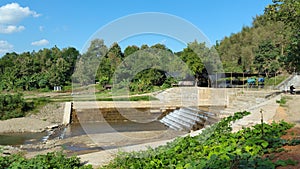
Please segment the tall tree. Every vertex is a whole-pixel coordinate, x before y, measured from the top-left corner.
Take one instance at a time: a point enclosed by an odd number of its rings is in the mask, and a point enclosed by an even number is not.
[[[130,46],[127,46],[124,51],[124,57],[126,57],[134,53],[135,52],[136,52],[141,49],[138,49],[140,48],[134,45]]]
[[[89,47],[85,53],[80,56],[77,62],[75,71],[72,77],[74,83],[78,83],[81,85],[95,84],[95,78],[102,58],[104,58],[107,53],[108,50],[103,40],[99,39],[96,39],[92,41]]]
[[[280,55],[280,49],[275,47],[275,46],[272,42],[268,41],[266,41],[259,45],[259,47],[257,51],[256,51],[254,63],[256,68],[259,73],[265,73],[267,77],[271,74],[269,73],[277,73],[280,67],[280,64],[278,60]]]
[[[188,44],[188,47],[184,49],[183,50],[180,54],[180,58],[185,62],[193,74],[195,80],[195,84],[196,86],[198,82],[201,74],[202,74],[202,71],[205,67],[203,63],[204,55],[207,49],[205,45],[205,43],[200,43],[200,44],[196,41],[193,42]]]
[[[284,58],[283,58],[286,64],[286,67],[290,72],[295,71],[300,71],[300,1],[298,0],[273,0],[273,4],[268,6],[265,10],[265,15],[271,20],[277,22],[282,22],[286,25],[285,26],[286,29],[291,31],[291,34],[290,41],[287,47],[287,53]]]

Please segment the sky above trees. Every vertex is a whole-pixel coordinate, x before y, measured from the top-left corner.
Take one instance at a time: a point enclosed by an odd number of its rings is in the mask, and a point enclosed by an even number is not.
[[[65,1],[54,0],[50,1],[42,1],[0,0],[0,58],[7,52],[16,52],[18,53],[46,48],[50,48],[56,45],[58,48],[72,47],[81,50],[90,37],[98,30],[108,24],[122,17],[133,14],[147,12],[158,12],[167,13],[184,19],[193,24],[204,33],[213,44],[218,40],[220,40],[229,35],[240,31],[242,27],[251,25],[253,17],[262,14],[266,5],[271,3],[271,0],[263,0],[247,1],[233,0],[229,2],[221,0],[206,1],[190,0],[184,1],[180,0],[168,1],[161,1],[157,0],[141,2],[137,0],[127,1],[115,0],[117,1],[73,1],[69,0]],[[164,44],[174,51],[181,51],[185,46],[179,43],[175,43],[168,38],[161,36],[149,36],[145,37],[133,38],[132,39],[120,44],[123,51],[127,45],[136,45],[147,44],[152,45],[158,43]]]

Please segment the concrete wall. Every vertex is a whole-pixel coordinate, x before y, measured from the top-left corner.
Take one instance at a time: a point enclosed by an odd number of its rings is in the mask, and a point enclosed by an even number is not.
[[[201,108],[208,108],[204,111],[217,112],[220,110],[215,107],[223,107],[223,108],[227,106],[231,95],[233,95],[237,92],[233,89],[229,89],[221,88],[217,89],[213,88],[185,87],[176,87],[174,88],[168,89],[158,94],[154,95],[160,101],[152,101],[144,102],[146,101],[134,102],[127,101],[93,102],[73,102],[72,121],[75,122],[78,120],[81,122],[93,122],[97,121],[100,122],[104,121],[113,122],[120,122],[130,120],[130,121],[145,122],[145,123],[151,121],[158,119],[165,115],[169,112],[182,107],[189,107],[189,106]],[[66,119],[66,123],[69,120],[69,119]]]
[[[182,107],[194,106],[198,107],[205,106],[225,106],[228,104],[230,92],[227,91],[231,89],[221,88],[210,88],[190,87],[174,87],[176,88],[171,88],[164,91],[154,96],[156,97],[163,103],[167,105],[169,104],[173,104],[178,105]]]
[[[155,111],[151,111],[151,109],[147,108],[142,108],[144,109],[138,108],[139,109],[129,108],[99,108],[97,109],[94,108],[90,109],[73,109],[72,114],[72,121],[76,123],[77,122],[83,123],[96,122],[121,122],[132,121],[142,123],[147,123],[153,121],[155,121],[161,117],[162,113],[160,110]]]
[[[284,81],[282,82],[277,86],[276,87],[275,89],[277,89],[281,91],[289,91],[290,84],[291,86],[293,83],[294,87],[299,88],[300,86],[300,75],[295,74],[293,75],[292,75]]]
[[[72,107],[72,103],[70,102],[66,102],[65,105],[64,109],[63,124],[65,125],[69,125],[67,124],[71,123],[71,117]]]

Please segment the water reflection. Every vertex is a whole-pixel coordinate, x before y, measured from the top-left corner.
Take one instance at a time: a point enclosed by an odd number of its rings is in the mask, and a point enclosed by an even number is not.
[[[53,139],[54,137],[65,138],[84,135],[88,132],[88,134],[97,134],[110,133],[121,132],[119,133],[126,132],[151,131],[156,131],[167,130],[167,127],[157,121],[148,123],[124,122],[120,122],[104,123],[99,122],[91,123],[85,123],[81,125],[80,123],[74,123],[65,128],[54,133],[50,139]],[[0,145],[11,145],[16,146],[14,145],[35,144],[44,141],[45,138],[49,138],[48,132],[44,132],[40,133],[14,133],[0,134]],[[84,130],[83,127],[81,127],[84,126]]]
[[[74,123],[67,128],[65,132],[64,138],[77,136],[84,135],[88,132],[88,134],[100,134],[104,133],[121,132],[128,132],[149,131],[154,131],[167,130],[168,128],[164,125],[161,123],[157,121],[153,121],[153,122],[146,123],[126,122],[118,122],[104,123],[100,122],[90,123],[86,123],[82,124],[78,123]]]
[[[16,133],[4,134],[0,134],[0,145],[15,145],[30,144],[34,144],[42,141],[45,136],[47,136],[47,133],[45,132],[41,132],[43,133]]]

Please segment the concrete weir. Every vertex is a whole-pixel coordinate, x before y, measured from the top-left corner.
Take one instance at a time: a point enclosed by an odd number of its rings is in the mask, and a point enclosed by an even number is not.
[[[211,112],[215,114],[219,111],[219,107],[223,108],[227,106],[229,97],[228,96],[227,90],[223,89],[201,88],[197,87],[175,87],[153,95],[160,100],[152,101],[76,101],[71,103],[69,102],[65,105],[64,124],[68,124],[72,122],[116,122],[133,121],[145,123],[148,122],[161,119],[171,112],[186,107],[192,107],[203,110],[207,112]]]
[[[72,104],[71,102],[67,102],[65,103],[64,112],[63,121],[63,125],[67,125],[71,123],[71,116],[72,108]]]
[[[132,121],[144,123],[154,121],[161,118],[164,114],[179,108],[179,105],[164,105],[157,101],[113,101],[115,102],[109,101],[103,101],[99,102],[96,101],[92,102],[74,102],[71,115],[71,122],[78,122],[82,123],[89,122],[121,122]]]

